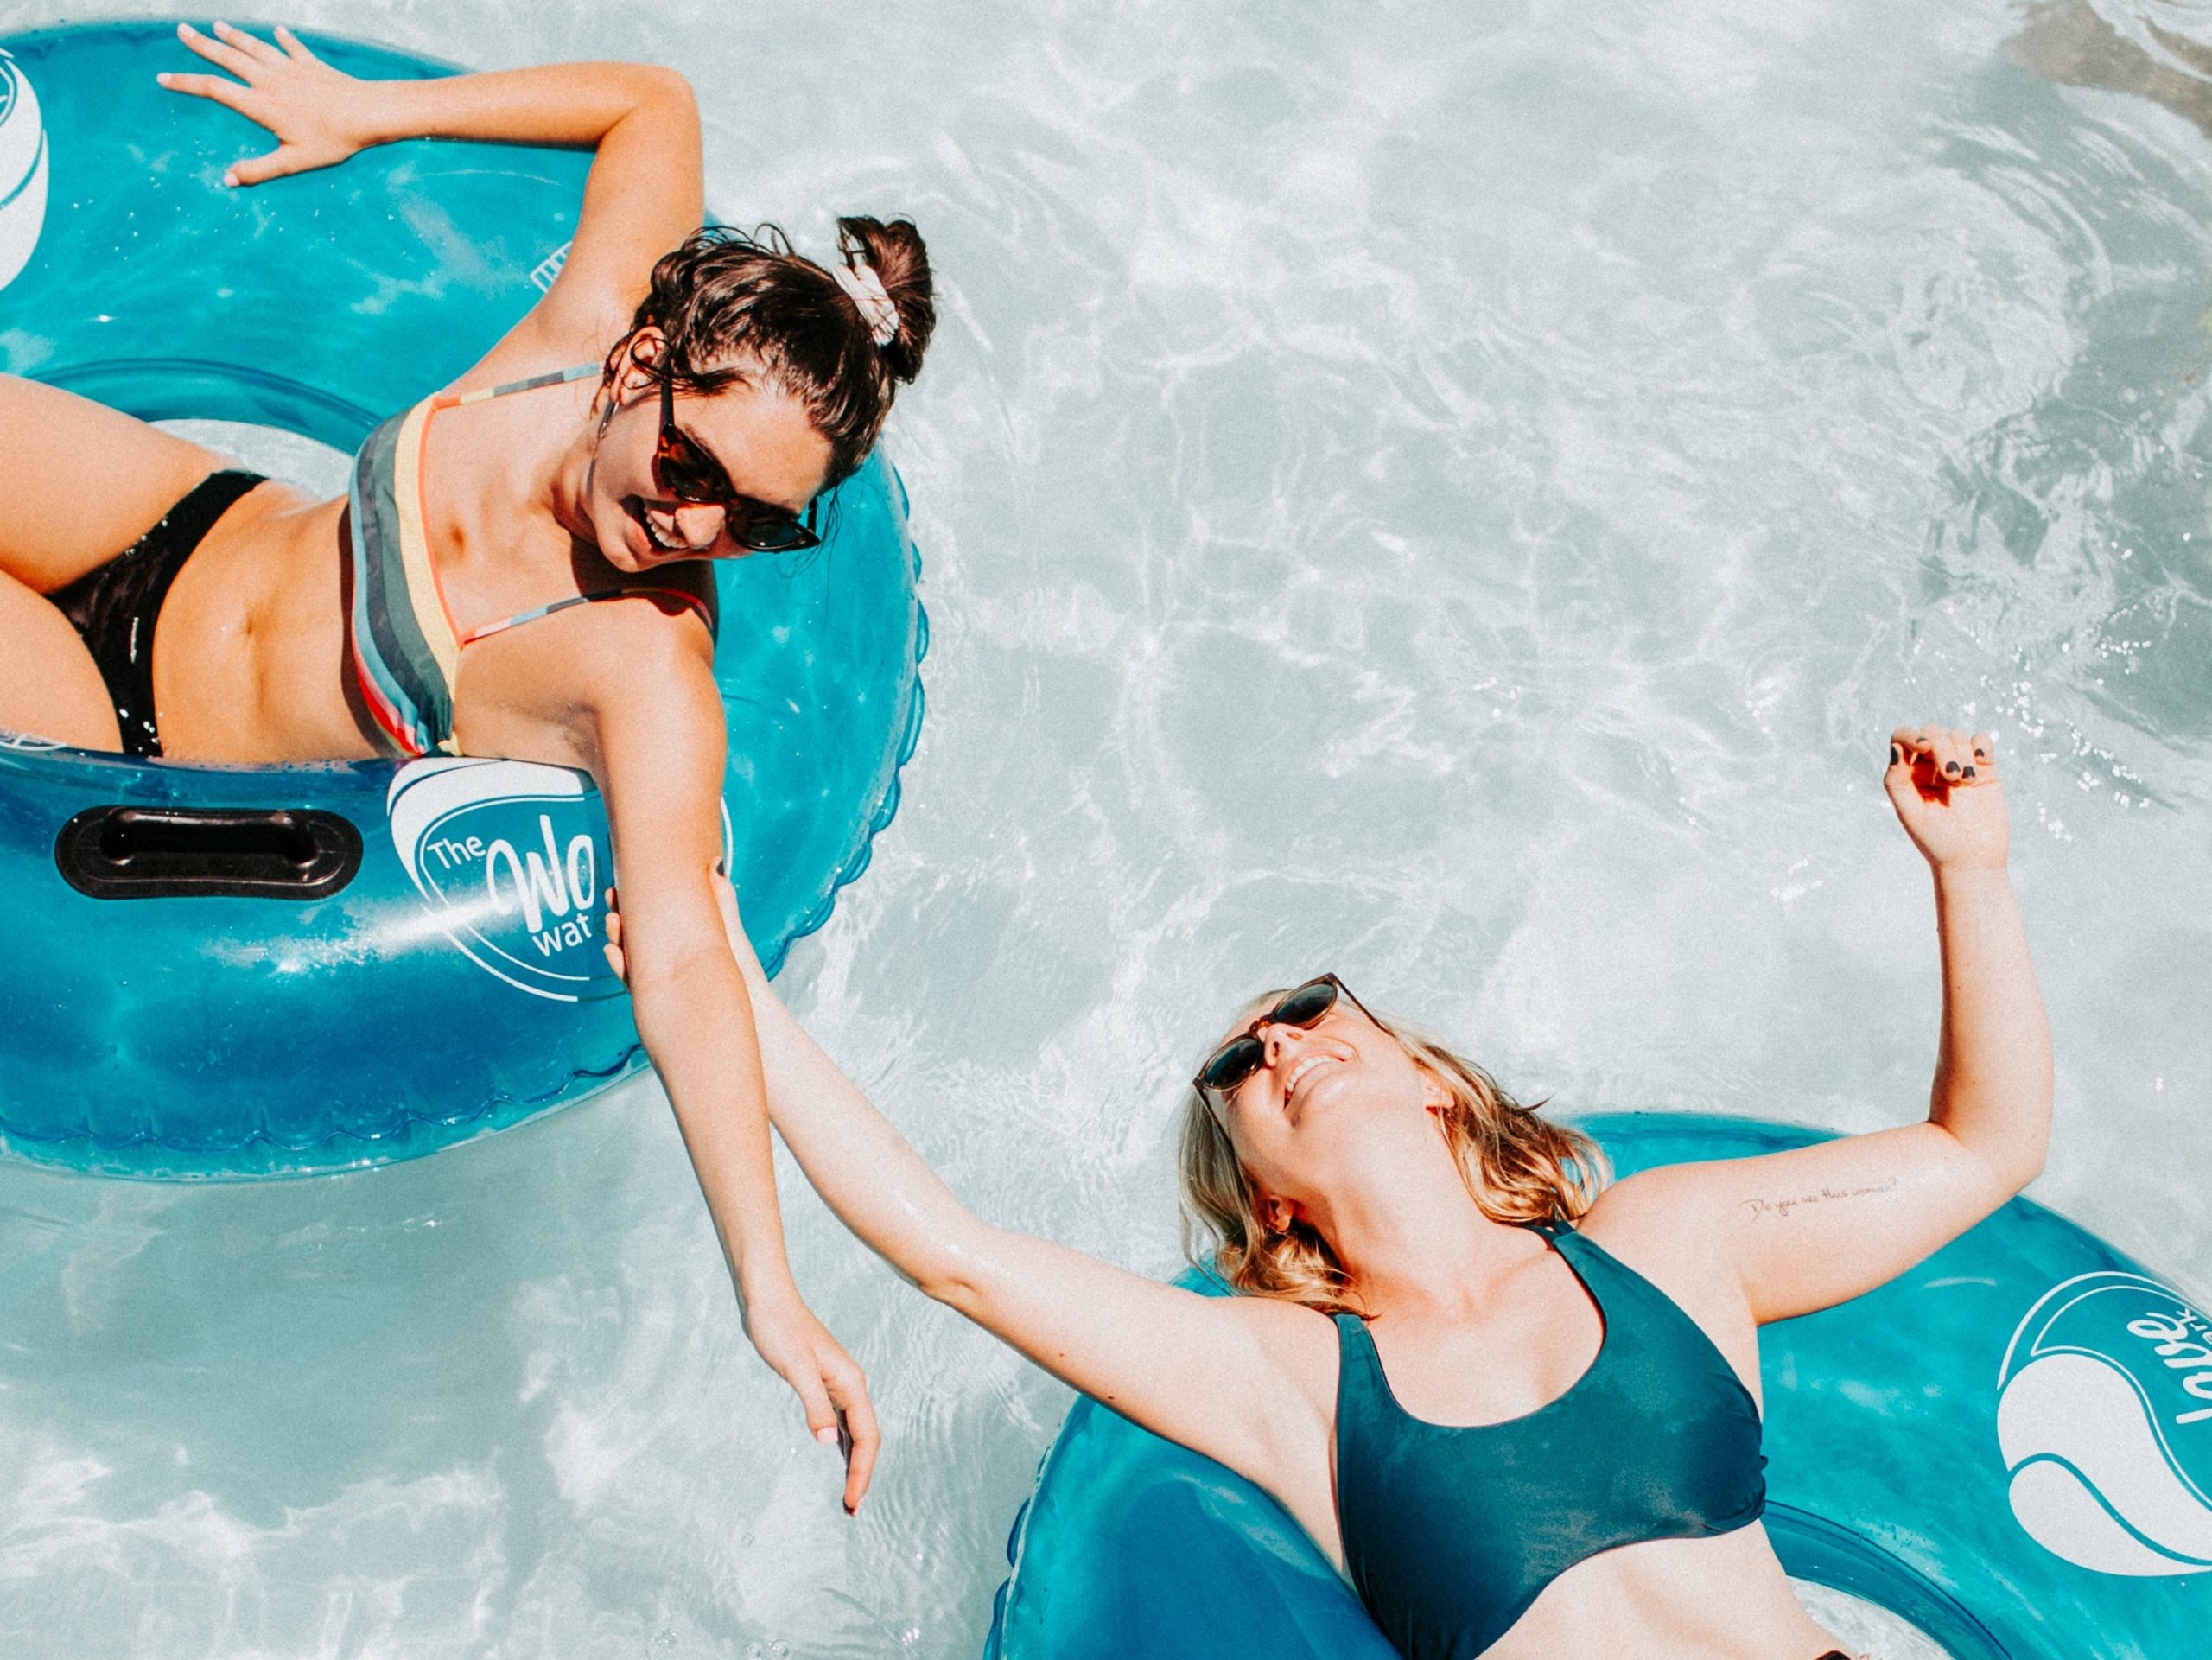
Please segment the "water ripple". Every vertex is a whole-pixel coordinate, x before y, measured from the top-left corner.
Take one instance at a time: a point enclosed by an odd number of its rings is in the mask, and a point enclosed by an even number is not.
[[[900,817],[828,929],[795,951],[786,988],[814,1028],[978,1210],[1156,1275],[1175,1265],[1171,1142],[1182,1078],[1245,992],[1323,968],[1461,1038],[1518,1091],[1575,1108],[1683,1105],[1869,1129],[1924,1103],[1937,995],[1924,880],[1878,792],[1882,737],[1897,721],[1955,713],[1998,734],[2018,824],[2016,865],[2059,1039],[2060,1129],[2042,1195],[2185,1282],[2211,1285],[2212,1022],[2211,455],[2212,130],[2204,7],[2112,1],[1557,6],[1072,4],[652,6],[556,14],[509,0],[405,1],[375,25],[401,46],[492,65],[582,55],[678,60],[702,89],[713,201],[826,248],[835,211],[913,213],[944,276],[939,342],[892,428],[928,559],[932,706]],[[752,1358],[666,1107],[645,1080],[555,1120],[389,1172],[230,1193],[122,1187],[0,1166],[0,1649],[221,1654],[964,1656],[980,1643],[1005,1536],[1066,1392],[895,1282],[785,1172],[793,1262],[811,1299],[870,1371],[891,1440],[874,1499],[855,1523],[787,1392]],[[359,29],[358,9],[307,0],[297,21]]]

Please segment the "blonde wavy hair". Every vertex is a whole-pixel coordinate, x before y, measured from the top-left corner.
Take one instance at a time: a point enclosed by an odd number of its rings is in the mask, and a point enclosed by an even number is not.
[[[1578,1219],[1586,1213],[1610,1179],[1610,1168],[1594,1141],[1578,1131],[1553,1123],[1512,1097],[1482,1069],[1425,1031],[1370,1014],[1417,1065],[1440,1082],[1452,1099],[1435,1116],[1471,1198],[1487,1218],[1506,1224]],[[1326,1313],[1365,1313],[1351,1300],[1346,1273],[1326,1241],[1303,1219],[1280,1231],[1263,1221],[1256,1191],[1210,1103],[1193,1087],[1185,1103],[1179,1158],[1185,1253],[1195,1265],[1211,1269],[1237,1292],[1293,1301]],[[1255,1002],[1268,1008],[1283,994],[1276,990]]]

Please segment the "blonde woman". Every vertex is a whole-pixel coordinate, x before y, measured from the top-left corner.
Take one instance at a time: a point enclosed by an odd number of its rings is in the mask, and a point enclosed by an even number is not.
[[[2041,1167],[2053,1095],[2049,1034],[2008,875],[2006,810],[1986,736],[1923,727],[1895,734],[1885,783],[1898,818],[1934,871],[1944,986],[1941,1049],[1926,1122],[1753,1159],[1656,1168],[1611,1185],[1591,1144],[1516,1104],[1469,1060],[1364,1007],[1332,975],[1249,1004],[1198,1067],[1182,1143],[1185,1199],[1241,1297],[1212,1300],[1138,1277],[1060,1246],[989,1226],[968,1212],[777,1002],[728,916],[753,994],[772,1118],[816,1186],[845,1222],[907,1278],[1113,1409],[1236,1471],[1276,1497],[1311,1534],[1409,1660],[1634,1654],[1641,1660],[1821,1660],[1841,1653],[1802,1609],[1763,1530],[1758,1327],[1850,1299],[1898,1275],[2015,1195]],[[876,1451],[873,1427],[861,1427],[854,1474],[863,1480]]]

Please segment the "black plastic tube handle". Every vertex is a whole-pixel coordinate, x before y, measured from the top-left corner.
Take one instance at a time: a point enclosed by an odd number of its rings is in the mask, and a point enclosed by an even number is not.
[[[71,817],[56,837],[55,861],[61,875],[77,890],[94,898],[245,897],[301,900],[324,898],[344,888],[359,870],[364,849],[360,832],[347,818],[326,811],[145,808],[116,805],[89,808]]]

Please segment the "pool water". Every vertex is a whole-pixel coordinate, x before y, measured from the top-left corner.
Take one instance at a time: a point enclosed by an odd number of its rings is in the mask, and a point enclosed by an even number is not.
[[[927,559],[930,716],[896,825],[782,983],[799,1014],[977,1210],[1159,1274],[1176,1266],[1171,1128],[1190,1062],[1246,991],[1332,967],[1371,1002],[1451,1032],[1516,1090],[1567,1109],[1677,1106],[1866,1129],[1923,1110],[1938,1009],[1929,883],[1878,788],[1889,728],[1935,717],[1994,732],[2014,811],[2015,869],[2056,1034],[2060,1119],[2039,1197],[2200,1294],[2212,1288],[2212,92],[2191,41],[2212,42],[2212,7],[1719,0],[1654,4],[826,4],[553,9],[468,0],[385,10],[310,0],[290,20],[489,67],[588,55],[676,62],[701,90],[715,206],[827,249],[836,211],[910,212],[928,235],[944,294],[938,344],[891,429]],[[870,1370],[891,1445],[857,1523],[786,1391],[750,1354],[675,1129],[650,1079],[540,1123],[407,1167],[315,1182],[186,1190],[0,1171],[0,1648],[20,1654],[968,1657],[980,1647],[1009,1523],[1067,1395],[883,1270],[785,1173],[791,1250],[804,1289]],[[1843,1633],[1898,1660],[1916,1650],[1872,1625]],[[45,9],[0,0],[0,28],[51,21]],[[298,449],[264,464],[306,476],[329,460]]]

